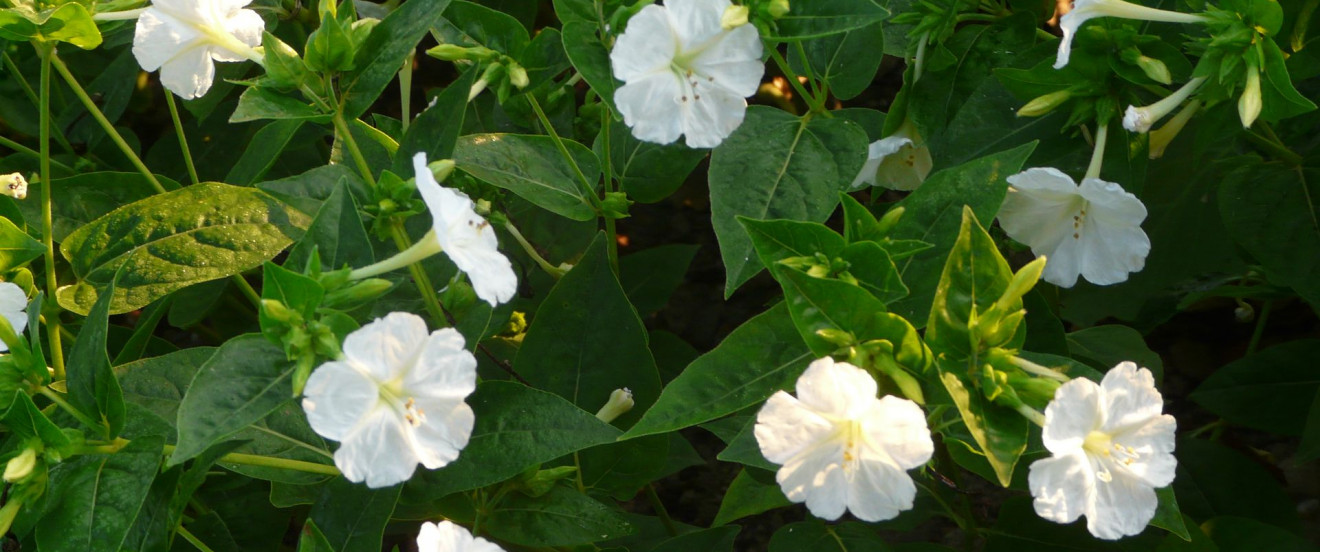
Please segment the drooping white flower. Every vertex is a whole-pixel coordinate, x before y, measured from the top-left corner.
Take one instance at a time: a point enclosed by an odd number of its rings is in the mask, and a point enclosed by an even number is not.
[[[489,222],[475,212],[472,200],[463,192],[441,186],[428,166],[425,153],[419,152],[413,158],[417,188],[429,210],[433,221],[433,229],[410,248],[376,264],[354,270],[349,277],[353,279],[366,278],[406,266],[442,251],[467,275],[477,296],[492,306],[509,301],[517,291],[517,277],[508,258],[499,252],[496,234]]]
[[[410,478],[418,463],[432,470],[454,461],[468,442],[474,423],[474,412],[463,400],[476,389],[476,358],[466,349],[463,336],[450,327],[427,334],[425,322],[416,315],[396,311],[349,334],[343,342],[343,358],[325,363],[313,372],[307,382],[302,403],[311,427],[322,436],[342,443],[334,454],[335,464],[347,479],[376,488],[394,485]]]
[[[234,62],[249,59],[260,63],[263,57],[253,48],[261,43],[264,23],[254,10],[242,9],[252,0],[153,0],[152,5],[143,12],[138,19],[133,42],[133,52],[141,67],[147,71],[160,70],[162,85],[186,100],[203,96],[212,85],[215,72],[213,61]]]
[[[922,466],[933,454],[933,444],[922,409],[910,400],[889,396],[876,398],[877,384],[867,372],[848,363],[837,363],[828,357],[814,361],[796,382],[797,398],[782,391],[773,395],[758,413],[754,434],[766,459],[781,465],[776,478],[786,496],[793,502],[805,503],[814,516],[830,520],[839,518],[846,510],[866,522],[890,519],[913,506],[916,488],[907,470]]]
[[[998,215],[1001,225],[1010,237],[1029,246],[1037,256],[1046,256],[1048,260],[1042,278],[1061,287],[1073,287],[1079,275],[1096,285],[1108,285],[1125,281],[1130,273],[1140,271],[1150,250],[1150,240],[1140,226],[1147,214],[1144,203],[1117,184],[1094,178],[1084,179],[1079,187],[1069,176],[1054,168],[1032,168],[1007,178],[1011,186]]]
[[[726,30],[721,23],[725,10],[731,6],[730,0],[667,0],[664,6],[648,5],[629,20],[625,32],[618,37],[610,57],[614,76],[626,83],[615,92],[614,101],[634,136],[643,141],[668,144],[685,134],[687,146],[697,148],[714,148],[744,121],[746,98],[756,92],[764,71],[759,34],[754,26],[746,24]]]
[[[1100,385],[1081,377],[1061,385],[1046,409],[1042,441],[1053,456],[1031,463],[1028,480],[1036,511],[1041,517],[1059,523],[1070,523],[1085,515],[1088,529],[1095,537],[1111,540],[1140,533],[1154,516],[1158,503],[1155,489],[1169,485],[1175,477],[1176,460],[1174,456],[1176,420],[1170,415],[1162,414],[1163,402],[1150,371],[1125,361],[1108,372]]]
[[[1204,76],[1192,79],[1172,94],[1148,106],[1138,108],[1129,104],[1127,108],[1122,122],[1125,129],[1134,132],[1143,133],[1148,132],[1154,124],[1178,108],[1205,80]]]
[[[465,528],[446,520],[438,524],[430,522],[423,523],[417,539],[418,548],[419,552],[505,552],[502,548],[480,537],[475,537]]]
[[[1205,22],[1206,18],[1200,15],[1152,8],[1119,0],[1075,0],[1072,9],[1060,19],[1060,25],[1063,35],[1059,48],[1054,68],[1058,69],[1068,65],[1071,49],[1071,43],[1078,29],[1088,20],[1100,17],[1115,17],[1162,22],[1187,23]]]
[[[25,311],[28,301],[26,294],[19,286],[10,282],[0,282],[0,315],[6,319],[16,334],[22,334],[28,322],[28,317]],[[8,345],[0,340],[0,353],[9,351]]]
[[[893,135],[874,142],[868,147],[868,158],[852,184],[852,189],[859,189],[867,185],[877,185],[897,190],[906,191],[914,190],[922,183],[932,170],[933,162],[930,151],[912,124],[906,120]]]

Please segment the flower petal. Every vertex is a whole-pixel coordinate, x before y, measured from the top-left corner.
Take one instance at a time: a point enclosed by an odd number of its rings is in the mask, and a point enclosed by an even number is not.
[[[721,18],[724,12],[732,3],[728,0],[666,0],[665,4],[684,49],[696,48],[725,30],[721,27]]]
[[[796,383],[797,398],[807,407],[824,414],[849,419],[858,419],[870,411],[876,401],[877,385],[873,377],[865,371],[848,363],[836,362],[831,357],[825,357],[812,362]]]
[[[839,518],[847,508],[849,483],[841,465],[845,444],[838,439],[824,441],[790,459],[777,473],[776,479],[785,495],[791,501],[797,503],[805,502],[812,514],[822,519],[831,520]]]
[[[1124,463],[1124,469],[1150,486],[1158,488],[1171,484],[1175,477],[1177,460],[1173,453],[1176,443],[1176,419],[1172,416],[1165,414],[1148,420],[1143,424],[1114,434],[1113,439],[1116,444],[1132,449],[1135,454],[1132,463]]]
[[[192,42],[193,46],[178,51],[160,66],[160,78],[162,85],[184,99],[193,99],[204,95],[212,85],[215,71],[209,48],[199,42]]]
[[[498,251],[495,245],[473,239],[460,241],[455,239],[445,250],[446,255],[453,261],[458,268],[468,275],[476,295],[493,307],[511,300],[517,291],[517,277],[508,258]],[[483,231],[494,239],[494,229],[486,225]]]
[[[909,191],[914,190],[920,186],[928,175],[933,165],[933,161],[928,147],[923,146],[917,147],[909,140],[907,144],[899,148],[895,153],[884,158],[877,170],[876,183],[884,187],[902,191]]]
[[[1139,225],[1146,215],[1146,209],[1136,197],[1126,192],[1117,184],[1095,179],[1088,179],[1083,182],[1080,191],[1089,203],[1081,235],[1081,275],[1096,285],[1109,285],[1127,280],[1129,273],[1141,271],[1151,248],[1150,240]]]
[[[1055,455],[1068,454],[1079,451],[1090,432],[1101,428],[1104,416],[1101,386],[1090,380],[1079,377],[1062,384],[1057,390],[1045,410],[1045,423],[1042,433],[1042,439],[1046,448]]]
[[[434,332],[427,337],[421,353],[408,373],[404,376],[403,387],[414,396],[436,399],[461,401],[473,392],[476,386],[476,359],[465,347],[465,341],[462,335],[452,328],[445,328]]]
[[[1103,390],[1107,415],[1103,429],[1112,434],[1117,434],[1134,427],[1143,426],[1150,420],[1161,415],[1163,408],[1163,397],[1155,386],[1153,375],[1148,369],[1138,368],[1134,362],[1126,361],[1117,365],[1106,374],[1100,385]]]
[[[1060,69],[1068,64],[1071,51],[1071,43],[1081,25],[1095,15],[1087,11],[1080,6],[1074,6],[1073,10],[1066,14],[1060,19],[1059,24],[1063,36],[1059,45],[1056,61],[1052,68]]]
[[[902,511],[908,510],[913,507],[916,491],[915,485],[909,474],[885,461],[871,460],[862,460],[855,465],[852,471],[848,500],[848,510],[855,516],[863,521],[876,522],[894,518]]]
[[[427,337],[426,325],[422,318],[413,314],[401,312],[393,312],[350,333],[344,340],[342,349],[346,360],[355,367],[364,370],[379,382],[389,381],[411,369],[415,359],[424,347]]]
[[[615,77],[626,82],[660,71],[668,71],[678,48],[678,36],[672,27],[670,18],[666,8],[656,5],[648,5],[627,21],[627,29],[616,39],[614,47],[610,54],[611,66]]]
[[[754,433],[763,455],[767,460],[777,464],[787,463],[792,457],[821,441],[828,438],[833,429],[832,424],[804,405],[799,400],[780,390],[770,397],[758,413]]]
[[[1056,168],[1032,168],[1007,178],[1011,187],[997,216],[1006,233],[1013,239],[1028,245],[1037,256],[1047,255],[1047,263],[1042,277],[1047,281],[1063,287],[1070,287],[1075,284],[1081,265],[1076,242],[1080,237],[1080,214],[1084,201],[1072,179]]]
[[[331,361],[323,364],[312,373],[305,386],[302,404],[310,425],[320,436],[341,442],[376,404],[379,397],[378,385],[362,373],[343,362]]]
[[[684,95],[678,76],[670,71],[660,71],[635,78],[616,90],[614,100],[627,125],[631,128],[633,136],[643,141],[661,144],[673,143],[683,132],[681,121],[680,97]]]
[[[335,464],[348,480],[355,482],[366,481],[367,486],[373,488],[387,487],[406,481],[414,473],[418,460],[404,430],[405,423],[391,408],[376,408],[365,417],[354,432],[348,435],[334,454]]]
[[[866,450],[876,447],[883,451],[884,457],[897,464],[897,467],[905,470],[918,467],[930,460],[934,450],[933,443],[923,410],[913,401],[892,396],[886,396],[874,402],[869,412],[863,415],[861,422],[870,447],[864,448],[863,459],[867,457]]]
[[[200,35],[188,25],[166,12],[151,6],[139,16],[136,25],[132,50],[140,66],[146,71],[156,71],[164,64],[199,39]]]
[[[445,244],[444,240],[452,226],[468,223],[474,217],[483,221],[474,211],[471,199],[459,191],[443,187],[437,181],[428,166],[426,152],[418,152],[413,157],[416,186],[433,219],[433,227],[437,235],[442,241],[442,248]]]
[[[238,11],[224,21],[224,29],[235,37],[239,41],[248,46],[253,47],[260,45],[264,28],[264,22],[255,11],[243,9]],[[211,55],[216,61],[235,62],[248,60],[246,56],[217,45],[211,49]]]
[[[1087,512],[1087,529],[1097,538],[1112,540],[1141,533],[1153,518],[1158,505],[1158,499],[1154,489],[1137,478],[1116,471],[1109,482],[1097,481],[1095,485],[1095,500],[1091,510]]]
[[[689,69],[694,70],[695,89],[703,93],[709,87],[720,87],[739,97],[747,97],[755,94],[761,83],[765,68],[761,60],[762,46],[758,32],[753,25],[743,25],[730,30],[724,31],[717,35],[691,60]]]
[[[692,95],[680,97],[682,121],[682,130],[686,137],[685,144],[692,148],[714,148],[740,126],[745,116],[746,102],[743,97],[720,87],[698,90],[694,89]]]
[[[1084,453],[1078,452],[1034,461],[1029,467],[1028,486],[1034,498],[1033,505],[1035,510],[1042,518],[1059,523],[1071,523],[1088,511],[1088,506],[1094,499],[1095,474]]]
[[[423,398],[415,398],[414,407],[422,417],[419,425],[410,428],[410,442],[420,462],[429,469],[436,469],[444,466],[455,460],[468,443],[474,426],[475,416],[470,406],[460,400]]]
[[[504,552],[502,548],[482,538],[474,538],[466,528],[445,520],[438,524],[427,522],[423,524],[417,538],[418,552]]]

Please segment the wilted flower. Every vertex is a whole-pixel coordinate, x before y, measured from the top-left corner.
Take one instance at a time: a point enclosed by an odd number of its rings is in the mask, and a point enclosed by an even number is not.
[[[16,334],[22,334],[28,322],[28,317],[25,312],[28,302],[25,292],[17,285],[10,282],[0,282],[0,315],[6,319]],[[0,353],[9,351],[8,345],[0,340]]]
[[[248,59],[261,63],[262,55],[253,49],[261,42],[264,23],[254,10],[242,9],[252,0],[155,0],[138,19],[133,44],[133,53],[144,70],[153,71],[160,69],[162,85],[184,99],[192,99],[204,95],[212,85],[215,72],[213,61],[234,62]]]
[[[1119,0],[1075,0],[1072,9],[1060,19],[1060,27],[1063,34],[1054,68],[1058,69],[1067,65],[1070,57],[1071,43],[1078,29],[1088,20],[1100,17],[1112,17],[1163,22],[1188,23],[1198,23],[1207,20],[1204,16],[1152,8]]]
[[[1124,128],[1133,132],[1145,133],[1157,122],[1179,107],[1205,80],[1204,76],[1192,79],[1179,89],[1168,96],[1148,106],[1142,107],[1128,106],[1123,119]]]
[[[782,391],[773,394],[758,414],[754,433],[763,455],[770,461],[781,465],[776,477],[784,493],[792,502],[805,502],[812,514],[823,519],[838,519],[846,510],[866,522],[890,519],[913,506],[916,488],[906,471],[927,463],[933,452],[933,443],[921,408],[909,400],[891,396],[876,398],[877,384],[868,372],[847,363],[836,363],[829,357],[815,360],[796,382],[797,398]]]
[[[465,528],[446,520],[439,523],[426,522],[422,526],[417,539],[418,548],[419,552],[505,552],[502,548],[480,537],[475,537]]]
[[[1155,489],[1169,485],[1175,477],[1176,460],[1174,456],[1176,420],[1162,412],[1163,402],[1150,371],[1124,361],[1109,371],[1099,385],[1082,377],[1061,385],[1046,409],[1042,441],[1053,457],[1031,463],[1029,482],[1036,512],[1045,519],[1060,523],[1070,523],[1085,515],[1088,529],[1095,537],[1111,540],[1140,533],[1154,516],[1158,503]]]
[[[625,32],[619,36],[611,53],[614,76],[626,83],[615,92],[614,101],[634,136],[643,141],[668,144],[685,134],[687,146],[697,148],[717,147],[743,120],[746,108],[745,98],[755,93],[764,71],[759,34],[754,26],[745,24],[728,29],[722,26],[725,12],[732,4],[727,0],[668,0],[665,5],[648,5],[629,20]]]
[[[335,464],[347,479],[376,488],[394,485],[410,478],[418,463],[432,470],[454,461],[467,444],[474,424],[474,412],[463,400],[476,389],[476,359],[465,347],[463,336],[450,327],[427,334],[425,322],[416,315],[396,311],[349,334],[343,342],[343,358],[323,364],[308,379],[302,404],[312,428],[323,437],[341,442],[334,455]]]
[[[897,190],[908,191],[917,189],[929,174],[933,166],[933,161],[929,150],[910,121],[905,121],[893,135],[872,143],[868,149],[868,157],[863,167],[852,183],[852,189],[858,189],[866,185],[878,185]]]
[[[1148,213],[1140,200],[1117,184],[1094,178],[1086,178],[1079,187],[1069,176],[1054,168],[1032,168],[1007,178],[1011,187],[998,215],[1001,225],[1010,237],[1029,246],[1036,255],[1049,258],[1042,277],[1048,282],[1064,287],[1073,287],[1079,275],[1098,285],[1107,285],[1125,281],[1129,273],[1141,270],[1150,249],[1150,242],[1140,225]]]

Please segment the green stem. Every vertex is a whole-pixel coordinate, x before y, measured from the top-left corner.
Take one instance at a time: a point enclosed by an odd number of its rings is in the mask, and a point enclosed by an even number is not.
[[[37,95],[12,59],[6,53],[0,52],[0,58],[3,58],[3,62],[10,73],[20,85],[31,104],[35,106],[39,105],[39,100]],[[73,147],[67,140],[60,129],[55,128],[53,137],[67,153],[75,153]]]
[[[177,533],[201,552],[215,552],[210,548],[194,535],[181,525],[176,528]]]
[[[602,124],[601,141],[603,146],[604,184],[604,193],[606,197],[614,191],[614,180],[612,171],[610,133],[611,114],[609,107],[601,109]],[[618,245],[616,223],[615,219],[607,215],[605,219],[605,223],[608,241],[607,246],[607,256],[614,271],[618,273]]]
[[[666,530],[671,536],[675,536],[679,535],[678,530],[668,512],[655,491],[653,484],[648,483],[645,487],[645,490],[648,501],[660,519]]]
[[[1024,404],[1017,406],[1017,412],[1029,421],[1041,427],[1045,427],[1045,418],[1042,413]]]
[[[424,304],[437,327],[445,327],[450,325],[442,307],[439,302],[435,287],[424,270],[421,257],[408,265],[410,273],[423,298]],[[391,226],[392,236],[397,248],[402,252],[409,250],[413,245],[404,228],[402,223],[396,220]]]
[[[166,100],[184,159],[192,184],[197,184],[200,182],[198,176],[183,127],[181,121],[174,97],[172,92],[165,90],[165,96]]]
[[[1256,323],[1244,356],[1248,356],[1254,353],[1258,348],[1267,324],[1268,319],[1272,309],[1273,301],[1266,300],[1263,305],[1257,318]]]
[[[64,63],[53,51],[49,57],[54,66],[79,99],[124,154],[128,157],[131,162],[147,179],[158,193],[165,193],[166,190],[127,143],[77,81]]]
[[[818,82],[809,75],[807,77],[808,84],[813,93],[814,100],[811,106],[813,111],[823,111],[823,106],[827,99],[823,96],[823,92],[821,87]],[[798,42],[792,42],[794,49],[798,55],[799,61],[805,71],[811,72],[811,65],[802,44],[799,40]]]
[[[239,274],[231,275],[231,280],[239,289],[242,294],[252,303],[254,307],[260,310],[261,304],[261,297],[246,279]]]
[[[52,192],[50,150],[51,126],[50,102],[51,82],[51,63],[54,56],[54,50],[52,46],[42,57],[39,108],[40,130],[40,175],[42,183],[42,193],[41,198],[43,243],[45,247],[45,278],[48,298],[55,299],[58,286],[55,264],[55,251],[53,237]],[[65,378],[65,367],[61,342],[59,315],[49,316],[47,332],[55,379]]]
[[[806,104],[810,107],[815,104],[815,100],[799,81],[798,76],[791,68],[783,56],[778,52],[777,48],[770,48],[769,52],[776,64],[784,74],[786,79],[794,89],[803,99]]]
[[[16,152],[34,157],[41,157],[40,153],[10,139],[0,136],[0,146],[8,147]],[[67,173],[74,173],[74,169],[62,163],[52,159],[47,156],[48,161]]]
[[[409,52],[398,74],[398,78],[400,87],[401,113],[401,131],[406,134],[410,125],[411,115],[411,87],[415,50]]]
[[[230,453],[224,455],[217,460],[218,463],[226,463],[264,467],[270,467],[317,474],[337,476],[342,474],[335,466],[330,465],[276,457],[239,453]],[[173,445],[164,445],[163,455],[171,455],[177,448]]]
[[[548,274],[556,279],[562,277],[566,271],[552,264],[542,257],[534,247],[510,221],[506,221],[504,227],[522,247],[527,254]]]
[[[376,181],[367,162],[356,142],[348,125],[342,114],[342,110],[336,110],[333,119],[333,123],[344,144],[348,149],[364,180],[374,189]]]
[[[599,211],[599,200],[596,195],[595,186],[585,175],[577,163],[576,159],[571,155],[561,138],[550,122],[533,94],[523,95],[529,102],[541,123],[561,154],[568,162],[578,178],[584,189],[585,194],[591,201],[594,207]]]
[[[47,398],[73,416],[90,429],[104,429],[104,426],[93,419],[69,403],[61,396],[56,392],[47,387],[42,387],[38,389],[38,393]]]

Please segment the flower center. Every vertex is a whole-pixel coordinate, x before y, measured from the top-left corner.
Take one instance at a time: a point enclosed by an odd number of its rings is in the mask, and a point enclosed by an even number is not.
[[[713,76],[708,76],[704,77],[685,67],[687,64],[676,57],[674,62],[671,63],[671,70],[680,83],[681,89],[679,101],[684,104],[690,101],[701,101],[701,95],[698,89],[699,85],[704,81],[711,84],[715,80]]]
[[[1131,466],[1140,456],[1133,447],[1123,445],[1115,442],[1110,434],[1100,431],[1091,431],[1084,440],[1083,445],[1084,450],[1095,457],[1107,459],[1113,462],[1117,462],[1124,466]],[[1108,468],[1109,462],[1099,461],[1101,468],[1097,473],[1097,478],[1106,483],[1112,481],[1112,474]]]
[[[859,450],[860,444],[864,436],[859,422],[848,420],[840,423],[836,432],[836,436],[843,441],[844,445],[842,456],[842,461],[843,467],[846,472],[851,472],[856,468],[860,455]]]
[[[424,423],[426,419],[424,411],[418,407],[414,398],[410,396],[406,396],[403,390],[401,381],[392,381],[380,385],[378,392],[380,401],[385,403],[392,408],[396,408],[401,405],[403,418],[411,427],[418,427]]]
[[[1074,222],[1073,224],[1074,228],[1074,232],[1072,236],[1075,240],[1079,240],[1083,225],[1085,224],[1087,213],[1086,209],[1089,207],[1089,202],[1084,201],[1077,214],[1073,216]]]

